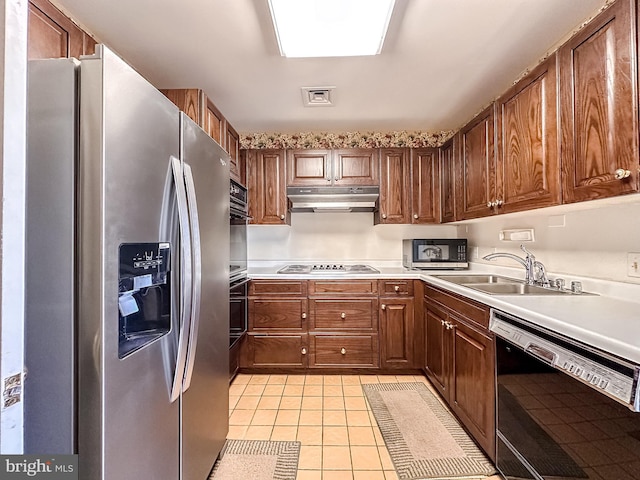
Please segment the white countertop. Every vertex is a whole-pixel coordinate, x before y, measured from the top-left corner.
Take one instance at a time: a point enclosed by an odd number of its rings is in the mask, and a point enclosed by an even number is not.
[[[471,264],[471,270],[459,271],[412,271],[396,265],[369,263],[381,272],[376,274],[276,274],[287,262],[265,262],[259,265],[250,266],[248,273],[251,279],[334,279],[409,278],[418,279],[519,317],[530,322],[615,355],[640,364],[640,285],[629,284],[586,278],[570,278],[582,281],[584,291],[597,293],[597,295],[524,296],[516,295],[491,295],[438,278],[436,275],[492,273],[522,279],[524,270],[487,265]]]

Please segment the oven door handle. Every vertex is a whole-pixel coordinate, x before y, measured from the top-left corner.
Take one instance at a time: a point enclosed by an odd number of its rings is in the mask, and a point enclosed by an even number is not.
[[[232,205],[230,208],[230,216],[232,217],[250,220],[254,218],[252,217],[246,212],[240,209],[234,208]]]
[[[531,343],[526,347],[525,352],[533,356],[542,361],[550,366],[554,366],[557,354],[539,345]]]
[[[245,285],[245,284],[249,283],[250,279],[248,278],[245,279],[237,283],[230,283],[230,288],[234,288]]]

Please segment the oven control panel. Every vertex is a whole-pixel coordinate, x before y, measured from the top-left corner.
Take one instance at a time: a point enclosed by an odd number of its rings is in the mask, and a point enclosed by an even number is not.
[[[570,375],[597,390],[617,400],[631,408],[634,403],[634,378],[623,374],[609,367],[554,343],[546,338],[542,338],[527,330],[522,329],[497,316],[492,311],[490,330],[508,342],[517,346],[539,360]]]

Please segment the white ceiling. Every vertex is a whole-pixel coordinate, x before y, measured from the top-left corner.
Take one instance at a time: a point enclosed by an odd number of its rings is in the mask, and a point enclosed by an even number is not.
[[[412,130],[434,131],[458,128],[502,92],[527,68],[534,65],[552,47],[599,9],[606,0],[397,0],[386,43],[380,55],[373,57],[290,59],[280,57],[266,0],[53,0],[66,12],[100,40],[116,51],[159,88],[202,88],[240,133],[322,131],[326,132]],[[302,107],[300,86],[335,86],[333,107]]]

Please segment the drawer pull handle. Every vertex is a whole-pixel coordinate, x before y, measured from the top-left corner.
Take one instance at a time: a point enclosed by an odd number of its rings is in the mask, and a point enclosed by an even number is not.
[[[382,310],[386,310],[386,304],[382,304],[381,307]]]
[[[342,318],[340,319],[345,319],[346,317],[346,313],[342,312],[340,316]]]
[[[301,350],[302,355],[306,355],[307,351],[307,350],[304,346]]]
[[[302,319],[306,319],[307,318],[307,314],[306,313],[302,313]]]
[[[345,348],[341,348],[340,352],[343,356],[344,355],[346,354],[346,350]]]
[[[395,287],[394,285],[394,290],[395,292],[399,292],[400,290],[400,288],[397,284]]]

